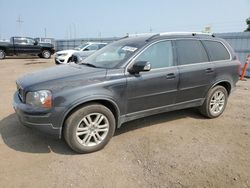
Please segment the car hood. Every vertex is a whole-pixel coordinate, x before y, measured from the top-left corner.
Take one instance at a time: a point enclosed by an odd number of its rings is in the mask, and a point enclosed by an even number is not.
[[[68,53],[66,54],[71,53],[72,54],[79,51],[76,50],[64,50],[56,52],[56,54],[63,54]]]
[[[50,68],[42,70],[43,71],[34,72],[26,75],[17,80],[17,84],[21,86],[24,90],[31,90],[48,89],[53,90],[68,86],[72,87],[77,84],[78,86],[80,82],[82,85],[87,84],[94,80],[96,82],[102,81],[105,78],[106,74],[106,69],[89,67],[85,65],[69,64],[65,65],[63,65]]]

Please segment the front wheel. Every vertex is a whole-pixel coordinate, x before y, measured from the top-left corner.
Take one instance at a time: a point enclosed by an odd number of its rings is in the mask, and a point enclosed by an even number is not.
[[[51,56],[51,52],[48,50],[43,50],[42,53],[42,57],[46,59],[49,59]]]
[[[203,104],[200,108],[200,113],[209,118],[215,118],[220,116],[224,111],[227,104],[228,97],[228,93],[226,89],[222,86],[215,86],[214,88],[210,89],[205,100]]]
[[[102,105],[96,104],[90,104],[79,109],[74,112],[69,116],[65,122],[64,129],[64,137],[68,145],[75,151],[79,153],[88,153],[96,151],[102,149],[109,141],[113,135],[115,130],[115,119],[113,113],[109,109]]]
[[[0,50],[0,59],[4,59],[6,55],[4,50]]]

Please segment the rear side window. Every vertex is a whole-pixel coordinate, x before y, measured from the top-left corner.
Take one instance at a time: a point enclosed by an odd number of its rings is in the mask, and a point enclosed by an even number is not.
[[[226,48],[225,47],[221,42],[213,41],[203,41],[203,43],[206,48],[210,58],[210,61],[213,61],[226,60],[230,59],[230,55]]]
[[[15,44],[27,44],[28,43],[27,39],[19,38],[15,38],[14,41]]]
[[[199,40],[176,40],[176,44],[178,55],[178,64],[181,65],[193,64],[194,63],[208,62],[208,57],[206,52],[202,44]]]

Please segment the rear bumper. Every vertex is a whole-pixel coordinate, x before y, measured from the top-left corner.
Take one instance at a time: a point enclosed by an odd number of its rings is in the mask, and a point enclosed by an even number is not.
[[[61,138],[61,127],[56,127],[54,123],[55,119],[52,114],[51,112],[47,112],[41,113],[41,111],[34,110],[33,113],[35,114],[30,114],[30,106],[26,105],[27,104],[22,103],[18,96],[17,91],[14,95],[13,100],[13,106],[18,117],[20,121],[23,125],[47,134],[48,135],[55,138]]]

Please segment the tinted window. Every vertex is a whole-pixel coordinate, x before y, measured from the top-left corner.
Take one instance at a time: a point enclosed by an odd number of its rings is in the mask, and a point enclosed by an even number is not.
[[[28,43],[27,39],[19,38],[15,38],[14,40],[15,44],[27,44]]]
[[[179,65],[191,64],[193,63],[208,62],[208,59],[207,54],[201,42],[197,40],[177,40],[176,43],[178,54],[178,61]]]
[[[137,61],[146,61],[150,62],[152,68],[159,68],[168,67],[173,65],[173,61],[172,48],[171,41],[162,41],[164,42],[159,42],[155,44],[154,44],[141,53],[136,60]]]
[[[227,50],[222,43],[215,41],[203,41],[204,44],[207,50],[211,61],[225,60],[230,59],[230,55]]]
[[[34,45],[35,41],[32,39],[27,39],[27,43],[31,45]]]

